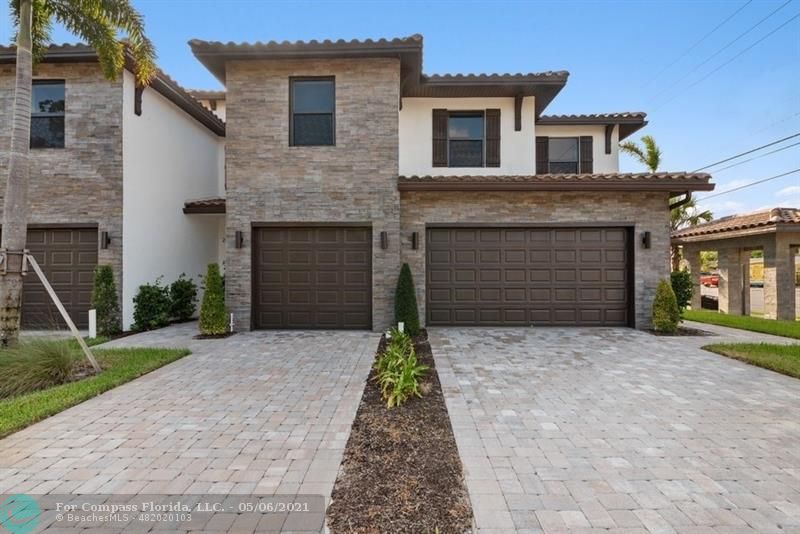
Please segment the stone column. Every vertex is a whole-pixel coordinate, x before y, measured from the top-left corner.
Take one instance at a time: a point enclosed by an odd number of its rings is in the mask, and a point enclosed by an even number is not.
[[[751,292],[750,287],[750,263],[751,251],[749,250],[742,249],[740,253],[740,264],[742,285],[741,294],[741,307],[743,315],[751,315],[751,300],[750,296]]]
[[[719,276],[719,312],[733,315],[742,315],[742,281],[741,256],[740,249],[736,248],[727,248],[718,250]]]
[[[701,286],[700,282],[701,270],[700,248],[683,245],[683,255],[689,265],[689,269],[691,276],[693,292],[690,305],[693,310],[701,310]]]
[[[796,316],[795,303],[795,251],[790,245],[790,241],[780,234],[776,234],[774,239],[767,242],[764,247],[764,318],[787,320],[795,320]]]

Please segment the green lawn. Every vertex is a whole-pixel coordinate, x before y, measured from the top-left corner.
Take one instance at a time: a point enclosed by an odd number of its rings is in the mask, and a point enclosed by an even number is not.
[[[684,319],[694,321],[724,326],[757,332],[798,339],[800,339],[800,321],[788,321],[767,319],[749,316],[739,316],[723,314],[715,311],[705,310],[685,310],[683,317]]]
[[[732,343],[728,344],[713,344],[702,347],[706,350],[778,372],[796,378],[800,378],[800,344],[784,345],[761,343]]]
[[[85,379],[26,394],[0,400],[0,438],[5,436],[127,382],[183,357],[190,353],[186,349],[176,349],[130,348],[128,349],[98,349],[93,351],[104,370],[99,374]]]

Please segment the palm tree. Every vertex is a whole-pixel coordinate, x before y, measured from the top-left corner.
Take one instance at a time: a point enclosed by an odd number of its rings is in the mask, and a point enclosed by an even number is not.
[[[133,61],[133,68],[137,84],[143,87],[147,85],[155,74],[155,49],[145,34],[142,16],[125,0],[9,0],[16,29],[16,76],[7,182],[3,208],[2,229],[3,269],[8,273],[0,276],[0,338],[3,344],[15,344],[19,335],[22,289],[22,254],[26,241],[28,208],[27,203],[30,168],[29,156],[32,73],[34,63],[42,58],[50,41],[50,34],[53,22],[59,23],[94,48],[105,76],[111,80],[115,80],[124,67],[127,48]],[[126,34],[127,42],[118,39],[118,33]]]
[[[648,168],[650,172],[655,173],[660,165],[662,153],[652,136],[646,135],[641,138],[641,146],[634,142],[628,141],[620,144],[620,150],[632,156]],[[713,216],[710,210],[698,211],[695,198],[671,210],[670,217],[671,232],[688,226],[692,226],[712,220]],[[673,272],[679,270],[681,257],[678,247],[671,247],[671,260]]]

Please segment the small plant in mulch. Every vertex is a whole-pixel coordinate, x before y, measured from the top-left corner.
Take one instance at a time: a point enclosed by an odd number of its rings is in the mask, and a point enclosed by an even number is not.
[[[418,379],[419,396],[413,393],[399,406],[388,410],[381,388],[376,386],[380,367],[390,362],[381,360],[391,342],[384,337],[379,344],[375,365],[366,384],[345,451],[341,468],[332,495],[332,503],[328,510],[328,525],[333,533],[375,533],[470,532],[472,525],[472,511],[464,482],[461,463],[427,335],[424,330],[414,338],[393,336],[400,348],[409,341],[419,365],[429,368]]]
[[[93,369],[82,357],[76,344],[63,340],[34,339],[22,342],[14,347],[0,351],[0,399],[37,391],[73,381],[94,374]]]
[[[97,318],[97,332],[99,336],[110,337],[118,335],[122,330],[121,326],[119,300],[112,267],[109,265],[100,265],[95,268],[93,279],[93,287],[91,297],[91,307],[96,310]]]
[[[388,335],[388,342],[384,351],[377,357],[375,365],[376,375],[376,380],[380,386],[382,395],[389,409],[401,405],[413,396],[422,397],[420,382],[429,367],[418,362],[412,338],[406,333],[393,328]]]
[[[199,324],[200,338],[209,338],[224,337],[229,335],[228,328],[227,314],[225,310],[223,280],[217,263],[208,264],[207,273],[204,279],[204,293],[200,310]]]

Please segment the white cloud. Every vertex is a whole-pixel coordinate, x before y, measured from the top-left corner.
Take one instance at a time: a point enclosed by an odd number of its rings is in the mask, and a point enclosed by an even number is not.
[[[779,190],[776,194],[776,196],[783,197],[788,197],[798,195],[800,195],[800,186],[789,186]]]

